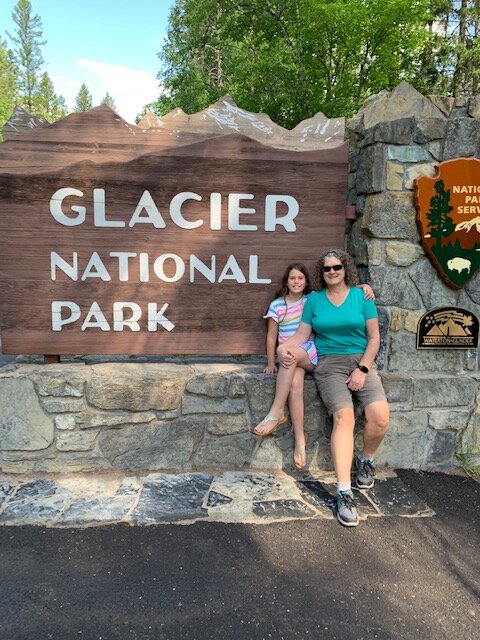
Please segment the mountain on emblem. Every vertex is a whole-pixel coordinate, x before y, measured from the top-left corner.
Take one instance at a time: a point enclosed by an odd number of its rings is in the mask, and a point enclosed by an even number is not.
[[[417,219],[422,245],[427,255],[444,281],[453,288],[462,288],[465,284],[476,272],[480,265],[480,160],[473,158],[459,158],[438,164],[438,176],[432,177],[423,176],[417,179],[415,185],[415,197],[417,212]]]

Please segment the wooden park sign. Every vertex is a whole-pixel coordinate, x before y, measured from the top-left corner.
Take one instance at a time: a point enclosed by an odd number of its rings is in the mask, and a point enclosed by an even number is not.
[[[480,266],[480,160],[473,158],[459,158],[438,164],[438,175],[434,177],[423,176],[417,179],[415,187],[416,193],[417,220],[423,247],[439,274],[448,285],[457,289],[463,287],[469,279],[473,277]]]
[[[262,315],[289,262],[302,260],[311,271],[322,248],[344,245],[348,151],[338,122],[327,120],[322,114],[289,133],[257,114],[246,114],[226,98],[201,114],[187,116],[178,110],[161,120],[152,117],[138,126],[129,125],[106,106],[67,116],[62,121],[13,136],[0,145],[0,325],[3,353],[44,354],[248,354],[264,353],[265,328]],[[329,131],[330,140],[315,138],[320,129]]]

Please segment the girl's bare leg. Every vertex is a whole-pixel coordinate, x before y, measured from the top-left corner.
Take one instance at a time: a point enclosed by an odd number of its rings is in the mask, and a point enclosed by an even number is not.
[[[305,369],[297,366],[292,383],[291,390],[288,399],[290,413],[293,429],[295,444],[294,459],[294,463],[297,468],[303,468],[306,464],[306,441],[304,427],[304,385]]]
[[[298,368],[309,371],[313,371],[313,366],[306,351],[299,347],[294,347],[290,350],[295,353],[296,359],[295,363],[287,368],[280,366],[277,376],[275,397],[268,414],[278,419],[273,419],[258,425],[254,428],[254,432],[259,435],[267,435],[275,429],[279,418],[284,415],[284,407],[291,391],[295,374]],[[302,407],[301,428],[303,432],[303,380],[302,383]]]

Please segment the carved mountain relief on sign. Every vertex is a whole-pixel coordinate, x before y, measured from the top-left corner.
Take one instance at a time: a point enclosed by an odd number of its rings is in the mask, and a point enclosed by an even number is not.
[[[311,271],[322,248],[344,244],[348,149],[343,140],[343,122],[327,120],[321,113],[290,133],[273,124],[266,116],[244,112],[226,98],[204,112],[190,116],[177,111],[161,119],[148,114],[138,127],[127,123],[106,106],[67,116],[62,121],[13,135],[0,146],[0,233],[3,242],[0,257],[0,326],[4,353],[102,354],[251,354],[264,352],[265,324],[261,317],[289,262],[301,260]]]

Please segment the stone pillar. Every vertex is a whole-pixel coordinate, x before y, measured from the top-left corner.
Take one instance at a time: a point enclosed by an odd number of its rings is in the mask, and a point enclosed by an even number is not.
[[[357,265],[365,271],[376,293],[383,339],[379,360],[392,410],[391,428],[380,453],[382,461],[399,467],[429,469],[450,468],[458,464],[456,455],[460,453],[480,457],[477,397],[480,379],[477,354],[467,350],[416,350],[416,331],[419,318],[428,310],[443,306],[457,306],[468,309],[480,317],[480,274],[475,275],[462,291],[454,291],[442,282],[423,250],[418,233],[414,200],[414,179],[422,175],[436,176],[436,164],[449,158],[480,156],[480,99],[424,97],[403,81],[392,93],[384,91],[368,100],[360,111],[347,125],[351,151],[349,203],[356,205],[357,217],[348,232],[347,249],[355,258]]]

